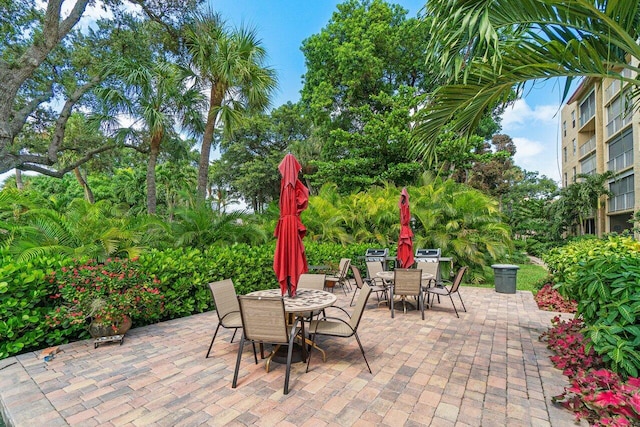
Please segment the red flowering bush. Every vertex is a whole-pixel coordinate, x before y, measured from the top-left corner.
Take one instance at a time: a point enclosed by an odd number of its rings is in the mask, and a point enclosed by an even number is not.
[[[91,260],[80,265],[72,267],[63,267],[49,276],[49,281],[58,285],[58,293],[50,296],[53,300],[59,299],[61,303],[48,318],[49,325],[56,326],[67,322],[71,325],[84,322],[90,318],[108,324],[120,322],[127,315],[133,318],[139,318],[150,321],[159,319],[163,306],[163,297],[155,285],[159,283],[155,278],[148,277],[136,268],[136,260],[117,259],[108,259],[104,264]]]
[[[550,284],[545,284],[537,293],[534,298],[541,310],[550,311],[555,311],[569,313],[575,313],[577,309],[577,301],[573,300],[569,300],[564,297]]]
[[[561,321],[558,315],[552,321],[553,327],[547,332],[541,335],[541,339],[546,340],[549,348],[557,354],[550,358],[555,366],[570,378],[571,386],[566,388],[562,394],[554,397],[553,401],[558,403],[574,412],[578,420],[586,419],[590,425],[599,426],[635,426],[640,425],[640,378],[629,377],[625,383],[618,374],[602,367],[603,363],[602,359],[595,354],[592,347],[586,352],[585,347],[585,339],[580,331],[585,326],[580,318],[567,321]]]

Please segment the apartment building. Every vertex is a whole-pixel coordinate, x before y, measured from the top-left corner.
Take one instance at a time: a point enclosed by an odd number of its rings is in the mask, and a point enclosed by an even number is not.
[[[565,187],[576,181],[576,174],[602,173],[608,170],[616,172],[616,178],[609,182],[609,189],[613,194],[599,212],[594,212],[594,216],[587,222],[587,233],[600,235],[610,232],[619,232],[634,227],[629,221],[640,203],[640,197],[636,198],[635,193],[640,194],[640,155],[633,153],[640,149],[640,112],[634,111],[629,86],[618,79],[585,78],[561,110],[561,140],[562,187]]]

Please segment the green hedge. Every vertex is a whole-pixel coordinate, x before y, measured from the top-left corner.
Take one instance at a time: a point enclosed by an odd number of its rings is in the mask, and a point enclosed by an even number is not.
[[[553,275],[556,286],[562,294],[578,301],[577,315],[582,317],[586,326],[584,334],[595,350],[613,370],[627,376],[637,377],[640,370],[640,314],[640,243],[629,237],[616,236],[605,239],[590,239],[576,241],[548,252],[544,259]]]
[[[273,255],[276,243],[260,246],[236,245],[225,247],[212,247],[203,252],[192,248],[157,250],[152,250],[139,257],[137,265],[144,273],[155,276],[160,282],[158,288],[165,298],[164,320],[182,317],[214,309],[207,283],[228,278],[233,279],[238,294],[245,294],[254,290],[274,288],[278,287],[273,270]],[[49,326],[45,318],[55,307],[56,301],[49,297],[57,292],[57,284],[48,280],[52,271],[83,262],[60,257],[40,258],[24,263],[14,262],[8,255],[0,253],[3,261],[0,271],[0,359],[17,354],[88,337],[87,329],[84,325],[64,323],[58,327]],[[309,265],[327,265],[337,266],[341,257],[352,258],[355,264],[362,266],[361,258],[368,246],[355,244],[344,247],[338,244],[320,244],[313,242],[304,242]],[[141,316],[135,326],[141,326],[152,321]]]
[[[0,359],[23,352],[64,341],[67,334],[65,330],[53,331],[45,325],[45,317],[53,307],[53,301],[48,297],[57,291],[57,284],[47,281],[48,274],[55,269],[70,264],[71,260],[58,257],[42,257],[26,262],[15,262],[6,254],[0,253],[0,258],[2,262],[0,266]]]

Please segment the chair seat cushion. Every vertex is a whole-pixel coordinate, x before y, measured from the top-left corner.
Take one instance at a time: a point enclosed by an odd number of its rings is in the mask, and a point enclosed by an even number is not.
[[[427,292],[436,294],[441,295],[449,295],[449,290],[446,288],[442,287],[430,287],[432,288],[427,288]]]
[[[225,317],[222,322],[222,326],[226,327],[227,328],[240,328],[242,327],[242,323],[241,316],[240,312],[229,312]]]
[[[314,331],[320,334],[337,336],[348,337],[354,334],[352,330],[348,325],[341,322],[327,321],[321,321],[315,320],[310,323],[309,332],[313,335]]]

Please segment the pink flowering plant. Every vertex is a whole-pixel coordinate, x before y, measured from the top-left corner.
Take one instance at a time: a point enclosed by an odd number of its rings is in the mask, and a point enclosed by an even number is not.
[[[135,258],[130,260],[116,258],[110,259],[103,263],[91,260],[72,267],[64,267],[52,273],[49,279],[50,283],[57,285],[57,292],[49,297],[60,302],[48,318],[48,322],[52,327],[83,324],[89,319],[108,324],[116,324],[128,316],[146,323],[159,320],[164,306],[163,296],[157,286],[160,282],[156,279],[148,276],[140,271]]]

